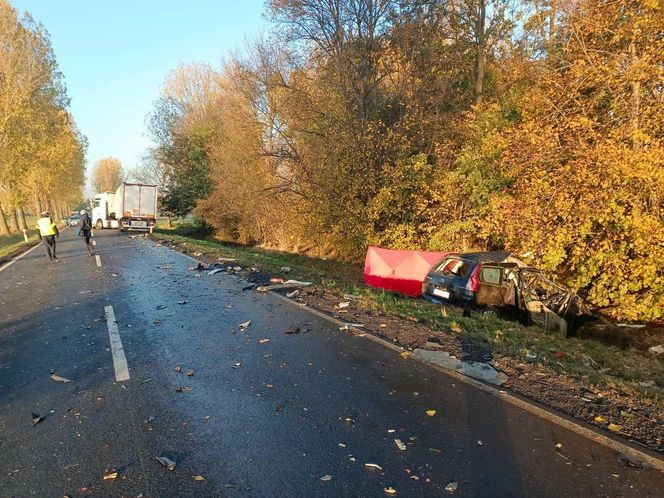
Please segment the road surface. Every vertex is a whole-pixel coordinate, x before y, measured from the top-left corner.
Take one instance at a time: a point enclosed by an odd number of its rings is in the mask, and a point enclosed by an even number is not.
[[[0,496],[80,496],[175,497],[197,496],[262,497],[387,496],[390,488],[399,496],[639,496],[664,496],[663,474],[618,465],[615,452],[588,440],[365,339],[356,337],[271,295],[242,290],[247,283],[232,275],[188,271],[192,260],[148,240],[104,230],[95,237],[100,260],[86,256],[83,242],[69,229],[58,239],[58,262],[47,261],[40,247],[0,273]],[[171,472],[155,459],[165,455],[178,465]],[[289,326],[300,326],[300,335],[283,334]],[[245,332],[237,326],[248,319],[252,323]],[[33,413],[46,417],[33,426]],[[52,373],[72,382],[52,381]]]

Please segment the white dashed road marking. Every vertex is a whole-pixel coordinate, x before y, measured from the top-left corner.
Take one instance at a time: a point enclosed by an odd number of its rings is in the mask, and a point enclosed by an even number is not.
[[[98,267],[102,267],[102,263],[101,262],[100,257],[101,256],[97,255],[95,257],[96,262],[96,266]]]
[[[105,311],[113,361],[116,379],[116,381],[120,382],[129,380],[130,378],[127,362],[120,336],[119,331],[112,306],[105,306]]]
[[[92,242],[93,247],[94,246],[96,246],[96,242],[94,239]]]

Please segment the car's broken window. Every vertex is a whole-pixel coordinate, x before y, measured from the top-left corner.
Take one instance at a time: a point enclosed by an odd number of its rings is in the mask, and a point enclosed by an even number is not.
[[[436,273],[440,274],[444,276],[453,277],[461,277],[465,276],[468,270],[468,265],[464,261],[457,259],[448,259],[442,264],[437,268]]]

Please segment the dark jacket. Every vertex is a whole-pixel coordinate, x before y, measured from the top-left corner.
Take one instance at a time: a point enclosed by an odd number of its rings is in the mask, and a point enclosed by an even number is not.
[[[81,236],[88,237],[91,235],[92,225],[91,219],[87,213],[82,215],[80,219],[78,224],[80,228],[79,233]]]

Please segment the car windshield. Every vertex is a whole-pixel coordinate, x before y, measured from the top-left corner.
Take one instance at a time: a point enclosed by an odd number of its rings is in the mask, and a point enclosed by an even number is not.
[[[454,258],[451,258],[446,260],[436,269],[436,273],[444,276],[453,277],[461,277],[465,276],[468,270],[468,266],[466,262],[462,260]]]

